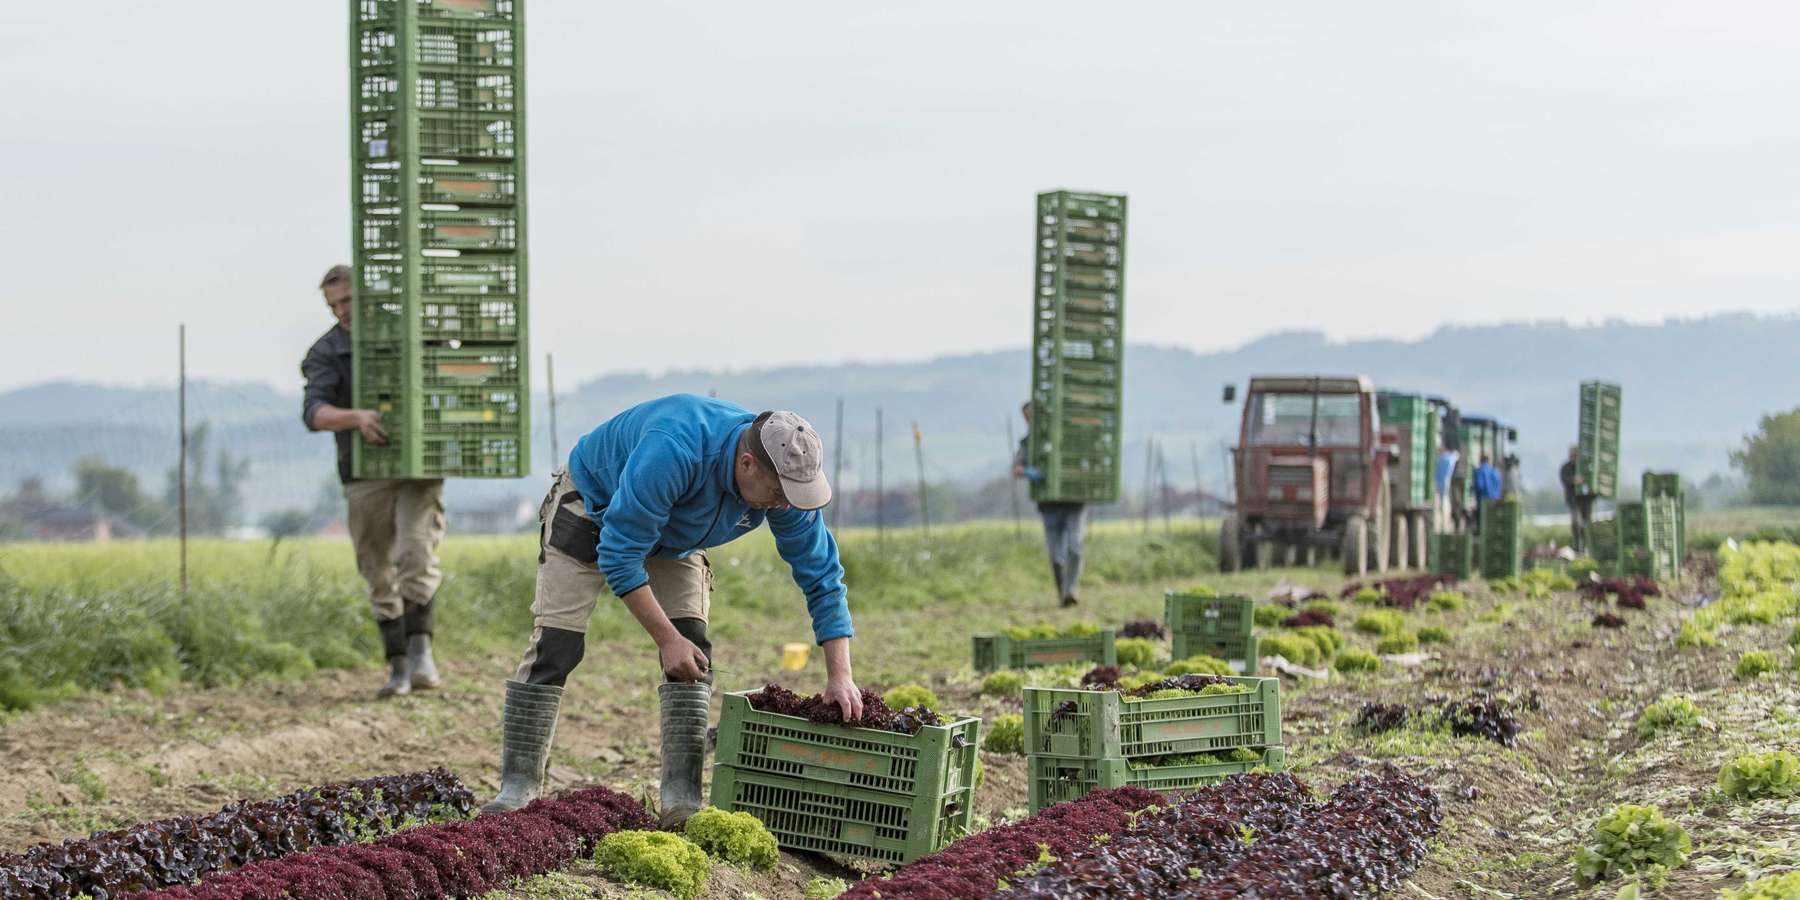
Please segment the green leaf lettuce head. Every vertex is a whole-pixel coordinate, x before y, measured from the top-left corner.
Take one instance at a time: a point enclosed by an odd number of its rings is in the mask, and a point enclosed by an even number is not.
[[[1622,803],[1594,823],[1588,843],[1577,850],[1573,857],[1577,878],[1586,884],[1621,876],[1644,874],[1660,869],[1674,869],[1684,864],[1691,849],[1690,839],[1681,825],[1669,820],[1653,807]]]
[[[1728,796],[1745,799],[1767,797],[1789,798],[1800,792],[1800,759],[1786,749],[1741,755],[1725,763],[1720,769],[1717,780],[1719,789]]]

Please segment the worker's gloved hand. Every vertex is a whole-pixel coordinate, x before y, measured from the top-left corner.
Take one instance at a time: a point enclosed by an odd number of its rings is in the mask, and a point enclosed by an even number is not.
[[[839,706],[846,722],[859,720],[864,713],[861,691],[850,677],[830,677],[827,683],[825,694],[827,700]]]
[[[667,642],[659,646],[659,655],[663,671],[668,678],[679,681],[696,682],[705,679],[710,664],[707,657],[695,644],[684,637],[676,635]]]

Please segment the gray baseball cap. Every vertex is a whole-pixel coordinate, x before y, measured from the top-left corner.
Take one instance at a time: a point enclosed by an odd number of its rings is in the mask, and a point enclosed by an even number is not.
[[[822,441],[814,428],[799,415],[790,411],[772,411],[760,415],[753,426],[755,433],[752,445],[762,450],[762,461],[773,469],[779,477],[784,495],[791,506],[803,510],[816,510],[825,506],[831,501],[831,488],[824,474]]]

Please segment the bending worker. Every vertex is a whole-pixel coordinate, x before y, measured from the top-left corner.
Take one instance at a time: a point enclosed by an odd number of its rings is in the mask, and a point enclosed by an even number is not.
[[[849,648],[852,628],[837,545],[818,511],[832,498],[823,470],[822,444],[815,430],[797,414],[783,411],[755,414],[722,400],[676,394],[625,410],[579,439],[540,508],[540,548],[530,644],[516,673],[505,685],[501,791],[483,812],[516,810],[540,792],[566,680],[583,657],[585,632],[602,588],[611,588],[657,645],[661,670],[661,824],[676,828],[700,807],[711,684],[707,627],[713,580],[705,549],[725,544],[768,522],[779,552],[806,598],[815,638],[824,650],[828,679],[826,693],[848,720],[862,716],[861,693],[853,681]]]

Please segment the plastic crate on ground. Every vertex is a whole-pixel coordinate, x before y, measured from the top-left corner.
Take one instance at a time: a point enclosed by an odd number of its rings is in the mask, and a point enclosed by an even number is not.
[[[1254,622],[1254,601],[1247,597],[1233,595],[1219,596],[1194,592],[1170,591],[1165,593],[1165,623],[1171,634],[1185,633],[1191,636],[1222,639],[1247,637],[1252,633]]]
[[[710,796],[712,805],[723,810],[747,812],[761,821],[784,848],[905,863],[936,850],[969,832],[972,819],[972,787],[945,794],[903,795],[826,782],[787,777],[717,765],[714,770]]]
[[[1472,534],[1466,533],[1433,534],[1431,542],[1433,571],[1442,574],[1449,574],[1463,580],[1471,578],[1475,570],[1474,541]]]
[[[814,723],[802,718],[755,710],[749,700],[750,692],[724,694],[715,757],[717,765],[894,793],[941,795],[972,787],[981,720],[961,716],[944,726],[927,726],[910,735],[881,730]]]
[[[972,638],[972,664],[977,673],[986,673],[1001,669],[1021,669],[1089,661],[1099,665],[1116,665],[1115,631],[1103,628],[1098,634],[1084,636],[1045,638],[1014,638],[1003,634],[991,635],[977,635]]]
[[[1642,496],[1646,499],[1658,497],[1679,497],[1682,493],[1681,483],[1679,473],[1660,473],[1647,471],[1642,474]]]
[[[1127,758],[1248,748],[1255,749],[1281,745],[1279,680],[1271,678],[1234,677],[1229,680],[1251,688],[1248,692],[1129,701],[1118,692],[1029,687],[1023,691],[1026,754],[1084,758]]]
[[[1238,675],[1257,675],[1260,668],[1260,640],[1255,634],[1239,638],[1228,638],[1220,639],[1180,632],[1171,634],[1172,659],[1179,660],[1201,655],[1213,657],[1225,661]]]
[[[1482,577],[1490,579],[1517,577],[1522,571],[1523,552],[1521,506],[1515,498],[1487,502],[1482,508],[1481,555]]]
[[[1126,758],[1092,759],[1034,756],[1029,758],[1029,809],[1032,814],[1057,803],[1078,799],[1097,789],[1131,786],[1159,792],[1173,799],[1181,793],[1221,781],[1231,776],[1259,769],[1281,770],[1286,768],[1285,750],[1282,746],[1262,749],[1260,760],[1133,767]]]

